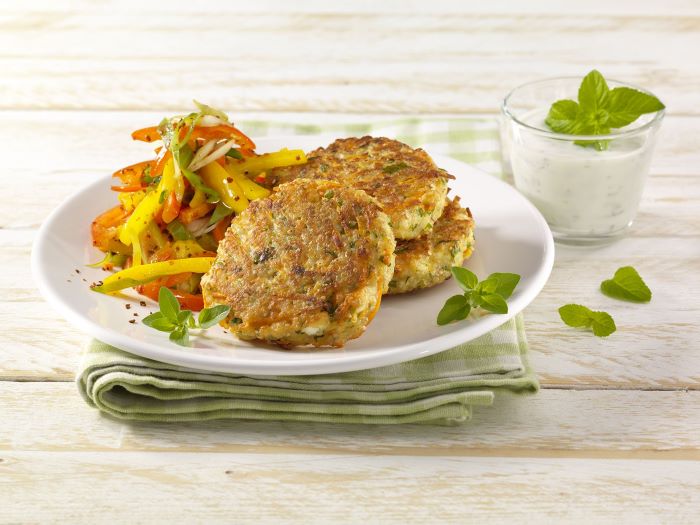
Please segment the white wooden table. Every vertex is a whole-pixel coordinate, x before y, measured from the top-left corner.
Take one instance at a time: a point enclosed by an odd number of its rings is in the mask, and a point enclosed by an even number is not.
[[[700,521],[700,40],[700,4],[695,0],[636,1],[384,2],[207,2],[170,0],[159,5],[143,1],[65,2],[25,0],[0,6],[0,191],[0,522],[143,523],[182,521],[192,522],[293,523],[373,522],[392,523],[488,522],[689,523]],[[535,397],[499,401],[494,408],[478,410],[471,424],[455,428],[343,426],[225,422],[185,425],[130,425],[104,418],[81,402],[72,380],[84,338],[41,299],[32,281],[28,261],[34,232],[49,211],[84,181],[140,159],[144,152],[128,141],[128,132],[168,113],[188,109],[193,97],[230,109],[238,119],[281,112],[428,114],[495,114],[502,95],[519,83],[547,76],[583,74],[595,66],[610,76],[646,86],[665,101],[669,109],[638,219],[629,237],[611,246],[589,250],[559,248],[553,276],[538,299],[525,311],[528,336],[543,390]],[[604,341],[568,328],[558,320],[557,307],[574,299],[592,307],[614,310],[619,332]],[[597,284],[625,263],[636,266],[655,294],[651,305],[613,303],[598,293]]]

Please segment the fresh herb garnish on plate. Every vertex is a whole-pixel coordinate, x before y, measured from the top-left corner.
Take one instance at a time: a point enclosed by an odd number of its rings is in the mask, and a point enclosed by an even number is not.
[[[655,112],[665,109],[664,105],[656,96],[627,87],[616,87],[610,90],[605,79],[599,71],[593,70],[584,77],[578,92],[578,102],[570,99],[563,99],[553,103],[545,120],[546,125],[555,132],[574,135],[604,135],[610,133],[612,129],[624,127],[636,121],[641,115]],[[608,141],[574,141],[578,146],[593,147],[600,151],[607,149]]]
[[[599,311],[593,311],[583,305],[573,304],[568,304],[559,308],[559,313],[562,320],[567,325],[572,327],[591,328],[594,334],[599,337],[606,337],[616,331],[616,326],[614,320],[607,312]]]
[[[512,294],[520,279],[519,275],[511,273],[493,273],[484,280],[480,282],[475,274],[466,268],[454,266],[451,269],[452,274],[459,285],[465,292],[460,295],[455,295],[449,298],[437,316],[437,325],[445,325],[452,321],[465,319],[474,308],[481,308],[493,313],[505,314],[509,311],[506,301]]]
[[[603,293],[612,298],[636,302],[649,302],[652,297],[652,293],[636,270],[630,266],[626,266],[618,269],[615,273],[612,279],[604,280],[600,286]]]
[[[159,291],[159,311],[144,318],[142,322],[146,325],[157,330],[170,333],[170,340],[182,346],[189,346],[189,328],[207,329],[217,324],[227,316],[230,310],[230,306],[219,305],[201,310],[196,321],[191,310],[181,310],[179,302],[173,293],[167,287],[161,287]]]

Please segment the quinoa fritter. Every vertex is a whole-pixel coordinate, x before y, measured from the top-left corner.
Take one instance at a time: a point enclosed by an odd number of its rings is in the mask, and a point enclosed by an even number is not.
[[[376,312],[393,273],[395,242],[387,216],[375,201],[363,191],[343,186],[335,182],[301,179],[279,186],[269,198],[254,201],[234,220],[219,246],[216,261],[201,281],[205,306],[224,304],[232,307],[229,317],[222,323],[241,339],[273,342],[285,347],[304,345],[340,347],[349,340],[361,335]]]
[[[474,244],[474,222],[468,208],[461,208],[458,196],[451,201],[447,200],[443,214],[435,224],[431,232],[420,238],[412,240],[401,240],[397,242],[396,252],[395,272],[389,284],[389,294],[399,294],[433,286],[442,282],[451,276],[451,266],[461,266],[464,260],[471,256]]]
[[[397,239],[413,239],[425,234],[442,213],[447,193],[447,181],[451,176],[445,171],[437,167],[427,153],[421,149],[415,149],[398,141],[381,137],[366,137],[338,139],[325,148],[318,148],[307,155],[307,164],[272,169],[268,176],[270,184],[279,184],[299,178],[334,180],[345,186],[351,186],[365,191],[379,202],[383,210],[390,218],[394,234]]]

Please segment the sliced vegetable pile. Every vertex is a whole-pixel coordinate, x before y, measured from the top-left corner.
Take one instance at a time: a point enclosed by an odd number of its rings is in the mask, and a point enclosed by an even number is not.
[[[267,172],[275,167],[306,163],[304,151],[283,149],[277,152],[257,155],[253,141],[231,123],[225,113],[195,101],[199,111],[185,115],[165,119],[157,126],[141,129],[132,133],[133,139],[148,142],[162,141],[156,149],[156,158],[125,167],[114,174],[121,182],[111,188],[118,193],[119,204],[98,216],[92,223],[93,245],[105,253],[105,258],[95,265],[107,270],[123,268],[92,287],[95,291],[109,293],[132,287],[142,294],[157,301],[161,286],[170,289],[183,308],[201,311],[203,304],[199,280],[212,264],[218,245],[234,216],[242,212],[252,200],[268,197],[270,191],[263,186]]]

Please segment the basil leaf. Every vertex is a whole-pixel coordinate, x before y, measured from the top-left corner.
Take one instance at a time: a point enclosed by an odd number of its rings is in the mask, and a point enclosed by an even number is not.
[[[170,332],[176,328],[176,325],[174,324],[168,319],[163,316],[161,312],[156,312],[142,319],[142,323],[149,327],[157,330],[166,332]]]
[[[471,308],[464,295],[456,295],[451,297],[447,300],[437,316],[437,325],[445,325],[452,321],[466,318]]]
[[[480,294],[495,294],[499,286],[499,281],[495,278],[489,277],[483,281],[479,282],[475,290]]]
[[[217,324],[225,318],[229,313],[232,307],[224,305],[218,305],[213,307],[203,309],[198,316],[198,323],[200,328],[209,328]]]
[[[486,280],[494,280],[498,283],[494,293],[501,296],[504,299],[508,299],[512,294],[521,279],[520,275],[512,273],[492,273]]]
[[[506,301],[500,295],[492,294],[481,295],[481,302],[480,306],[484,309],[493,313],[504,314],[508,313],[508,307]]]
[[[468,291],[475,288],[477,286],[478,280],[477,276],[469,270],[462,267],[454,266],[451,268],[451,272],[455,279],[463,290]]]
[[[178,316],[180,312],[180,306],[178,301],[174,294],[166,287],[162,286],[159,290],[159,305],[160,311],[165,318],[175,324],[179,324]]]
[[[170,334],[169,339],[179,345],[184,346],[190,346],[189,336],[189,332],[186,325],[182,325],[173,330]]]
[[[612,298],[637,302],[649,302],[652,297],[652,293],[636,270],[630,266],[618,268],[613,278],[602,282],[601,287],[602,292]]]
[[[188,324],[188,323],[193,316],[192,311],[188,310],[182,310],[178,313],[177,317],[179,325],[183,325]]]

